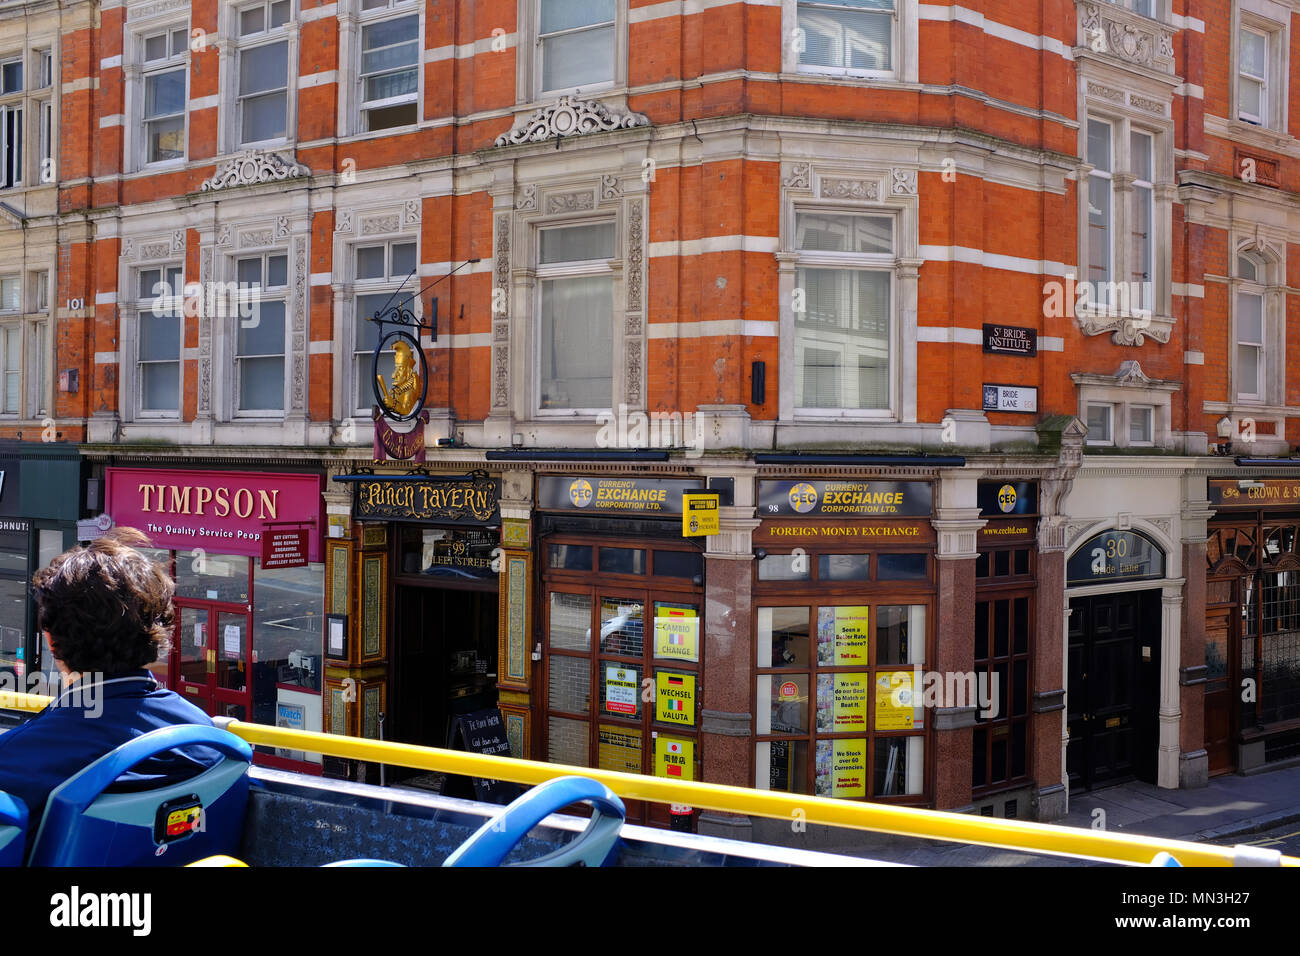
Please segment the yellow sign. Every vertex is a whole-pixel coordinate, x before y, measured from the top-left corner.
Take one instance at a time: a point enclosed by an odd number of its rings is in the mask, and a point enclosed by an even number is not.
[[[913,685],[913,675],[911,671],[878,672],[876,685],[875,730],[914,730],[914,710],[916,703]]]
[[[680,611],[684,616],[678,616],[679,609],[665,609],[661,608],[660,613],[671,613],[675,616],[656,616],[654,620],[654,657],[659,658],[698,662],[699,658],[699,620],[694,611]]]
[[[642,731],[638,729],[601,724],[598,733],[599,748],[598,755],[598,767],[602,769],[632,773],[641,773],[641,759]]]
[[[833,709],[833,733],[851,732],[866,733],[867,727],[868,698],[870,685],[870,673],[861,673],[838,673],[834,674]]]
[[[694,741],[689,739],[667,737],[660,735],[655,740],[655,776],[670,777],[682,780],[693,780]]]
[[[687,726],[695,726],[695,675],[660,671],[656,671],[656,720]]]
[[[866,796],[866,740],[837,739],[833,741],[817,741],[815,795],[841,798]]]
[[[720,533],[719,510],[719,494],[699,494],[683,493],[683,536],[693,536],[716,535]]]
[[[822,664],[833,664],[837,666],[868,666],[869,632],[869,606],[824,606],[818,610],[818,661]]]

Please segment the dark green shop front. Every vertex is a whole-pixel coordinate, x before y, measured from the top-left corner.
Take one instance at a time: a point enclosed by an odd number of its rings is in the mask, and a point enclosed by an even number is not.
[[[76,447],[63,443],[43,444],[0,440],[0,681],[12,685],[43,667],[42,644],[37,638],[33,606],[29,599],[29,587],[32,575],[63,551],[77,543],[76,523],[81,514],[84,491],[83,460]]]

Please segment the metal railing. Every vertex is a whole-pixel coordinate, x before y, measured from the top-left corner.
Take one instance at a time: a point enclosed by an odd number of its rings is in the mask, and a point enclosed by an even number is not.
[[[534,785],[562,776],[580,775],[602,782],[622,798],[668,804],[683,804],[702,809],[953,842],[1130,864],[1149,864],[1156,855],[1166,851],[1184,866],[1282,865],[1300,867],[1300,859],[1250,847],[1229,847],[1024,821],[995,819],[958,813],[786,793],[564,765],[275,727],[220,718],[213,722],[253,745],[283,748],[360,761]],[[40,711],[51,698],[0,691],[0,710]]]

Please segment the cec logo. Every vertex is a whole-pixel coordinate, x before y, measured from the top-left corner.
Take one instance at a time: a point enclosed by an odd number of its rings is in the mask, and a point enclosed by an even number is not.
[[[791,507],[798,513],[802,514],[810,512],[818,505],[818,495],[816,490],[810,483],[802,482],[796,484],[790,489],[788,496]]]
[[[571,483],[569,490],[569,496],[571,501],[576,507],[583,508],[587,507],[591,502],[593,498],[593,492],[591,484],[585,479],[577,479]]]
[[[1014,510],[1017,500],[1016,492],[1013,486],[1009,484],[1005,484],[998,490],[997,500],[1000,508],[1003,513],[1008,513]]]

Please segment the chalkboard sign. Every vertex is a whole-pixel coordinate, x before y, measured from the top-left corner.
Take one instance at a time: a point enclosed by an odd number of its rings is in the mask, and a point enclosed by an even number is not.
[[[452,727],[450,748],[488,755],[510,755],[510,747],[503,719],[498,709],[493,708],[475,711],[457,717]],[[522,789],[515,783],[488,779],[472,778],[476,798],[480,801],[505,804],[518,797]]]

